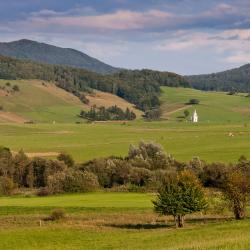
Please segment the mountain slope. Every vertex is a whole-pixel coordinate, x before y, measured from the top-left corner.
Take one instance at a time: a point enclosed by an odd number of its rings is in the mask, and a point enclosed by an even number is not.
[[[217,73],[200,75],[187,76],[186,78],[194,88],[200,89],[203,90],[226,91],[227,91],[250,92],[250,64],[249,64],[244,65],[244,66],[230,70],[225,71]]]
[[[66,48],[62,48],[47,44],[29,40],[24,39],[22,40],[6,43],[0,43],[0,54],[6,56],[13,57],[19,59],[27,59],[35,61],[44,63],[62,65],[80,68],[86,69],[92,71],[103,74],[112,73],[118,71],[118,69],[104,63],[81,52],[73,49]]]

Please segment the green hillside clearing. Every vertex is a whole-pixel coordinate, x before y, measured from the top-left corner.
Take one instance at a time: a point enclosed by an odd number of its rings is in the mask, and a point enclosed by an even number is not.
[[[196,109],[198,113],[200,122],[243,122],[250,121],[250,98],[245,97],[246,94],[231,95],[227,95],[227,93],[221,92],[208,92],[202,91],[186,88],[178,88],[162,87],[163,93],[161,97],[161,101],[163,102],[162,108],[163,112],[163,117],[174,121],[179,120],[184,120],[179,118],[179,117],[183,116],[183,111],[187,108],[190,112],[190,114]],[[198,99],[201,103],[198,105],[186,105],[190,99]]]

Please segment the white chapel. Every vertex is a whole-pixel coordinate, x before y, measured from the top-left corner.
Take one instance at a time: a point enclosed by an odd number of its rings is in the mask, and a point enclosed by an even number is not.
[[[196,109],[191,117],[191,121],[194,123],[197,123],[198,121],[198,115]]]

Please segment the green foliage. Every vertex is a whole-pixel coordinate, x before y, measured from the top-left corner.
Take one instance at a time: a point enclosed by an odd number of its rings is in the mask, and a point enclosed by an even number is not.
[[[81,111],[80,116],[81,117],[87,119],[91,121],[99,121],[118,120],[132,120],[136,119],[136,116],[134,112],[129,110],[127,107],[126,111],[124,111],[122,109],[115,105],[108,108],[103,107],[97,108],[96,106],[92,106],[90,110],[91,111]]]
[[[207,203],[204,197],[204,192],[203,194],[202,188],[197,178],[191,172],[185,171],[179,174],[168,183],[160,190],[156,200],[153,201],[154,207],[156,212],[165,215],[172,215],[178,223],[178,227],[183,227],[184,217],[185,215],[203,210],[207,207]]]
[[[231,169],[227,175],[227,178],[224,184],[224,189],[223,189],[225,197],[230,203],[231,208],[235,216],[235,219],[241,219],[245,217],[245,212],[248,200],[250,196],[250,173],[249,162],[245,164],[242,161],[240,164]]]
[[[170,168],[173,158],[169,155],[167,155],[161,145],[157,144],[153,142],[145,142],[141,141],[138,146],[139,147],[136,147],[132,145],[130,146],[128,154],[128,158],[134,160],[134,159],[146,161],[149,169],[163,169]]]

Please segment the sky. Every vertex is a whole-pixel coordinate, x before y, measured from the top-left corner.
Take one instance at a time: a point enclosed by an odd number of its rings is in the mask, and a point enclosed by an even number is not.
[[[116,67],[135,69],[147,68],[165,71],[170,71],[185,75],[217,72],[250,63],[250,0],[244,0],[106,0],[0,0],[0,42],[7,42],[22,39],[30,39],[63,47],[76,49]]]

